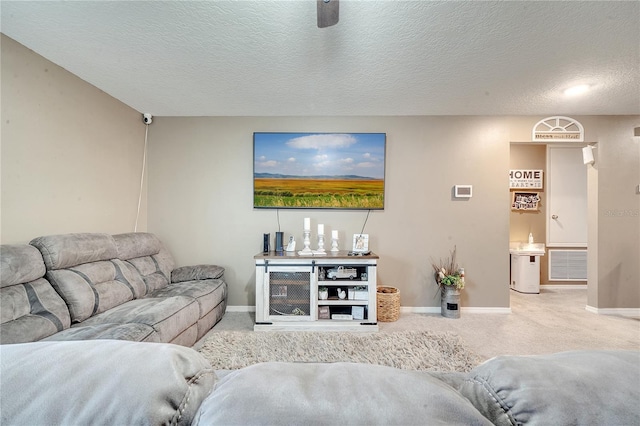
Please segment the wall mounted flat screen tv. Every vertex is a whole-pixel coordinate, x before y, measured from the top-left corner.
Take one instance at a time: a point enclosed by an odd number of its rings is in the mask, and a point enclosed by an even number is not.
[[[254,136],[254,208],[383,210],[384,206],[385,186],[385,155],[386,133],[278,133],[256,132]]]

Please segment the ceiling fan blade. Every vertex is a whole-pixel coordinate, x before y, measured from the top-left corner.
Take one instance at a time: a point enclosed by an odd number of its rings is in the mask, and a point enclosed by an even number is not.
[[[317,24],[318,28],[325,28],[337,24],[339,20],[339,0],[317,0]]]

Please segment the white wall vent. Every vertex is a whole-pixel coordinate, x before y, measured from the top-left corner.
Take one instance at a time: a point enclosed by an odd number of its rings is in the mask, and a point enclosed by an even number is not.
[[[548,249],[549,261],[549,281],[587,281],[587,250],[564,250]]]

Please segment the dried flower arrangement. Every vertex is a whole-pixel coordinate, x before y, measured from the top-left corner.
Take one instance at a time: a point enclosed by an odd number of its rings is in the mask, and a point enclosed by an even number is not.
[[[444,260],[440,259],[439,263],[433,262],[432,260],[432,264],[435,274],[436,281],[440,287],[445,286],[455,286],[455,288],[459,290],[463,289],[465,284],[456,260],[456,253],[457,249],[454,245],[454,249],[450,253],[449,257]]]

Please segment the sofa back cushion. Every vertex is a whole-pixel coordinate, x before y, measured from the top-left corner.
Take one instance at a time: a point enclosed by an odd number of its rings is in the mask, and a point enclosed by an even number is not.
[[[65,303],[44,277],[46,270],[40,251],[30,245],[1,245],[0,250],[0,343],[21,343],[39,340],[70,327],[70,315]]]
[[[117,249],[117,258],[125,262],[131,271],[140,276],[144,282],[146,293],[165,287],[171,282],[171,273],[175,264],[171,255],[166,249],[158,238],[152,233],[128,233],[115,235],[113,236]]]
[[[117,251],[112,237],[108,234],[88,233],[77,233],[71,234],[44,236],[33,239],[30,244],[38,248],[41,253],[45,263],[47,270],[55,270],[68,268],[82,264],[109,259],[113,259],[117,257]]]
[[[30,244],[36,247],[42,254],[47,270],[46,276],[56,290],[62,297],[68,306],[72,322],[79,322],[133,299],[146,294],[145,286],[140,277],[134,274],[116,257],[117,251],[113,237],[107,234],[66,234],[41,237],[32,240]]]

